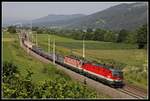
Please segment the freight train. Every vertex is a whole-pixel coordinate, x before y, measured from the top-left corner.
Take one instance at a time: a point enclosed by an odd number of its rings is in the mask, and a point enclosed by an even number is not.
[[[65,67],[66,68],[71,69],[71,70],[81,74],[98,81],[106,84],[112,87],[118,88],[119,86],[119,88],[123,87],[124,83],[123,85],[123,72],[121,70],[115,69],[110,66],[103,64],[98,64],[81,59],[78,58],[74,56],[63,56],[59,54],[55,54],[55,61],[56,63],[61,65]],[[25,46],[34,52],[47,59],[53,61],[53,53],[49,53],[45,52],[42,48],[38,47],[34,44],[28,41],[26,35],[24,34],[23,33],[24,37],[22,37],[22,42],[24,45]]]

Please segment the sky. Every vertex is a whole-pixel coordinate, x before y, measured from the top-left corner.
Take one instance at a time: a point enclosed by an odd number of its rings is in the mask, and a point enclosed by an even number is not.
[[[68,14],[66,15],[73,14],[84,14],[88,15],[96,12],[101,11],[112,6],[114,6],[123,3],[134,3],[132,2],[2,2],[2,19],[5,20],[17,19],[26,20],[30,20],[38,18],[49,15],[50,14]]]

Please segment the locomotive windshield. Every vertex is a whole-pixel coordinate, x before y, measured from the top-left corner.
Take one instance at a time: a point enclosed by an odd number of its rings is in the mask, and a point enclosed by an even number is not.
[[[123,72],[122,71],[114,70],[113,72],[113,76],[123,77]]]

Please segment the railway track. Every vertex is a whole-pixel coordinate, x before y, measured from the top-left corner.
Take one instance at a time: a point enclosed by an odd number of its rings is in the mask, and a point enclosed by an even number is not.
[[[147,98],[147,92],[144,90],[140,88],[126,83],[124,87],[121,89],[117,89],[120,91],[128,94],[139,99],[142,99]]]
[[[137,99],[143,99],[147,97],[144,97],[136,93],[126,89],[118,89],[118,91],[125,93]]]
[[[124,88],[115,89],[110,87],[105,86],[107,85],[102,85],[102,84],[93,80],[87,78],[88,77],[84,77],[80,75],[73,72],[72,73],[68,70],[64,70],[68,72],[65,72],[77,80],[82,82],[83,80],[81,79],[85,78],[84,79],[86,78],[87,81],[87,85],[88,85],[96,89],[97,90],[106,92],[106,94],[111,95],[112,95],[113,98],[122,98],[137,99],[143,99],[145,98],[145,94],[143,95],[139,93],[137,95],[137,91],[136,93],[134,89],[133,91],[133,88],[129,86],[125,86]],[[32,51],[30,51],[30,54],[34,55],[35,57],[40,59],[42,62],[44,58],[40,56]],[[21,43],[21,39],[20,42],[21,47],[25,49],[26,50],[27,50],[25,46],[23,46],[22,41]],[[45,59],[44,61],[46,60],[47,62],[50,60]],[[20,35],[19,38],[20,39]],[[65,69],[64,67],[63,69]],[[77,78],[78,77],[80,78]],[[116,94],[113,94],[114,93]]]

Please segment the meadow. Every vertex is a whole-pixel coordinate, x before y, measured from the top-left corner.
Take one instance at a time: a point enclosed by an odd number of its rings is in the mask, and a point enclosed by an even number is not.
[[[118,43],[107,42],[95,41],[87,41],[86,39],[85,44],[85,58],[91,61],[96,61],[100,63],[111,63],[115,64],[115,66],[121,67],[121,68],[124,72],[124,77],[127,82],[141,87],[145,89],[147,89],[147,75],[148,71],[147,70],[148,66],[147,51],[146,49],[137,49],[137,45],[136,44]],[[43,34],[39,34],[38,33],[37,38],[38,45],[46,51],[48,51],[48,37],[50,37],[50,52],[52,52],[52,46],[54,37],[55,38],[56,44],[56,52],[65,55],[69,55],[74,54],[72,55],[82,56],[82,40],[76,40],[58,36],[54,35]],[[35,34],[33,34],[33,36],[31,40],[35,43]]]
[[[28,55],[20,46],[19,43],[19,39],[17,35],[18,34],[10,34],[7,32],[6,31],[3,35],[2,43],[3,41],[2,48],[2,52],[3,56],[2,57],[2,61],[9,61],[15,64],[18,68],[22,76],[23,74],[23,76],[27,75],[27,70],[33,72],[32,79],[34,83],[38,84],[43,82],[44,81],[52,80],[52,81],[56,79],[57,78],[61,78],[65,80],[68,84],[72,85],[72,87],[77,86],[80,88],[82,88],[85,86],[82,83],[72,80],[69,76],[62,71],[57,69],[54,65],[50,64],[46,64],[42,62],[41,62],[37,59]],[[97,93],[92,89],[88,87],[87,88],[87,92],[86,90],[85,94],[88,94],[84,96],[98,98],[106,98],[110,97],[101,93]],[[74,89],[70,89],[69,91],[73,93],[71,94],[75,94],[73,92],[77,91]],[[78,91],[78,96],[82,96],[82,95],[80,91]],[[72,96],[77,97],[76,95],[72,95]],[[96,96],[93,96],[94,95]]]

